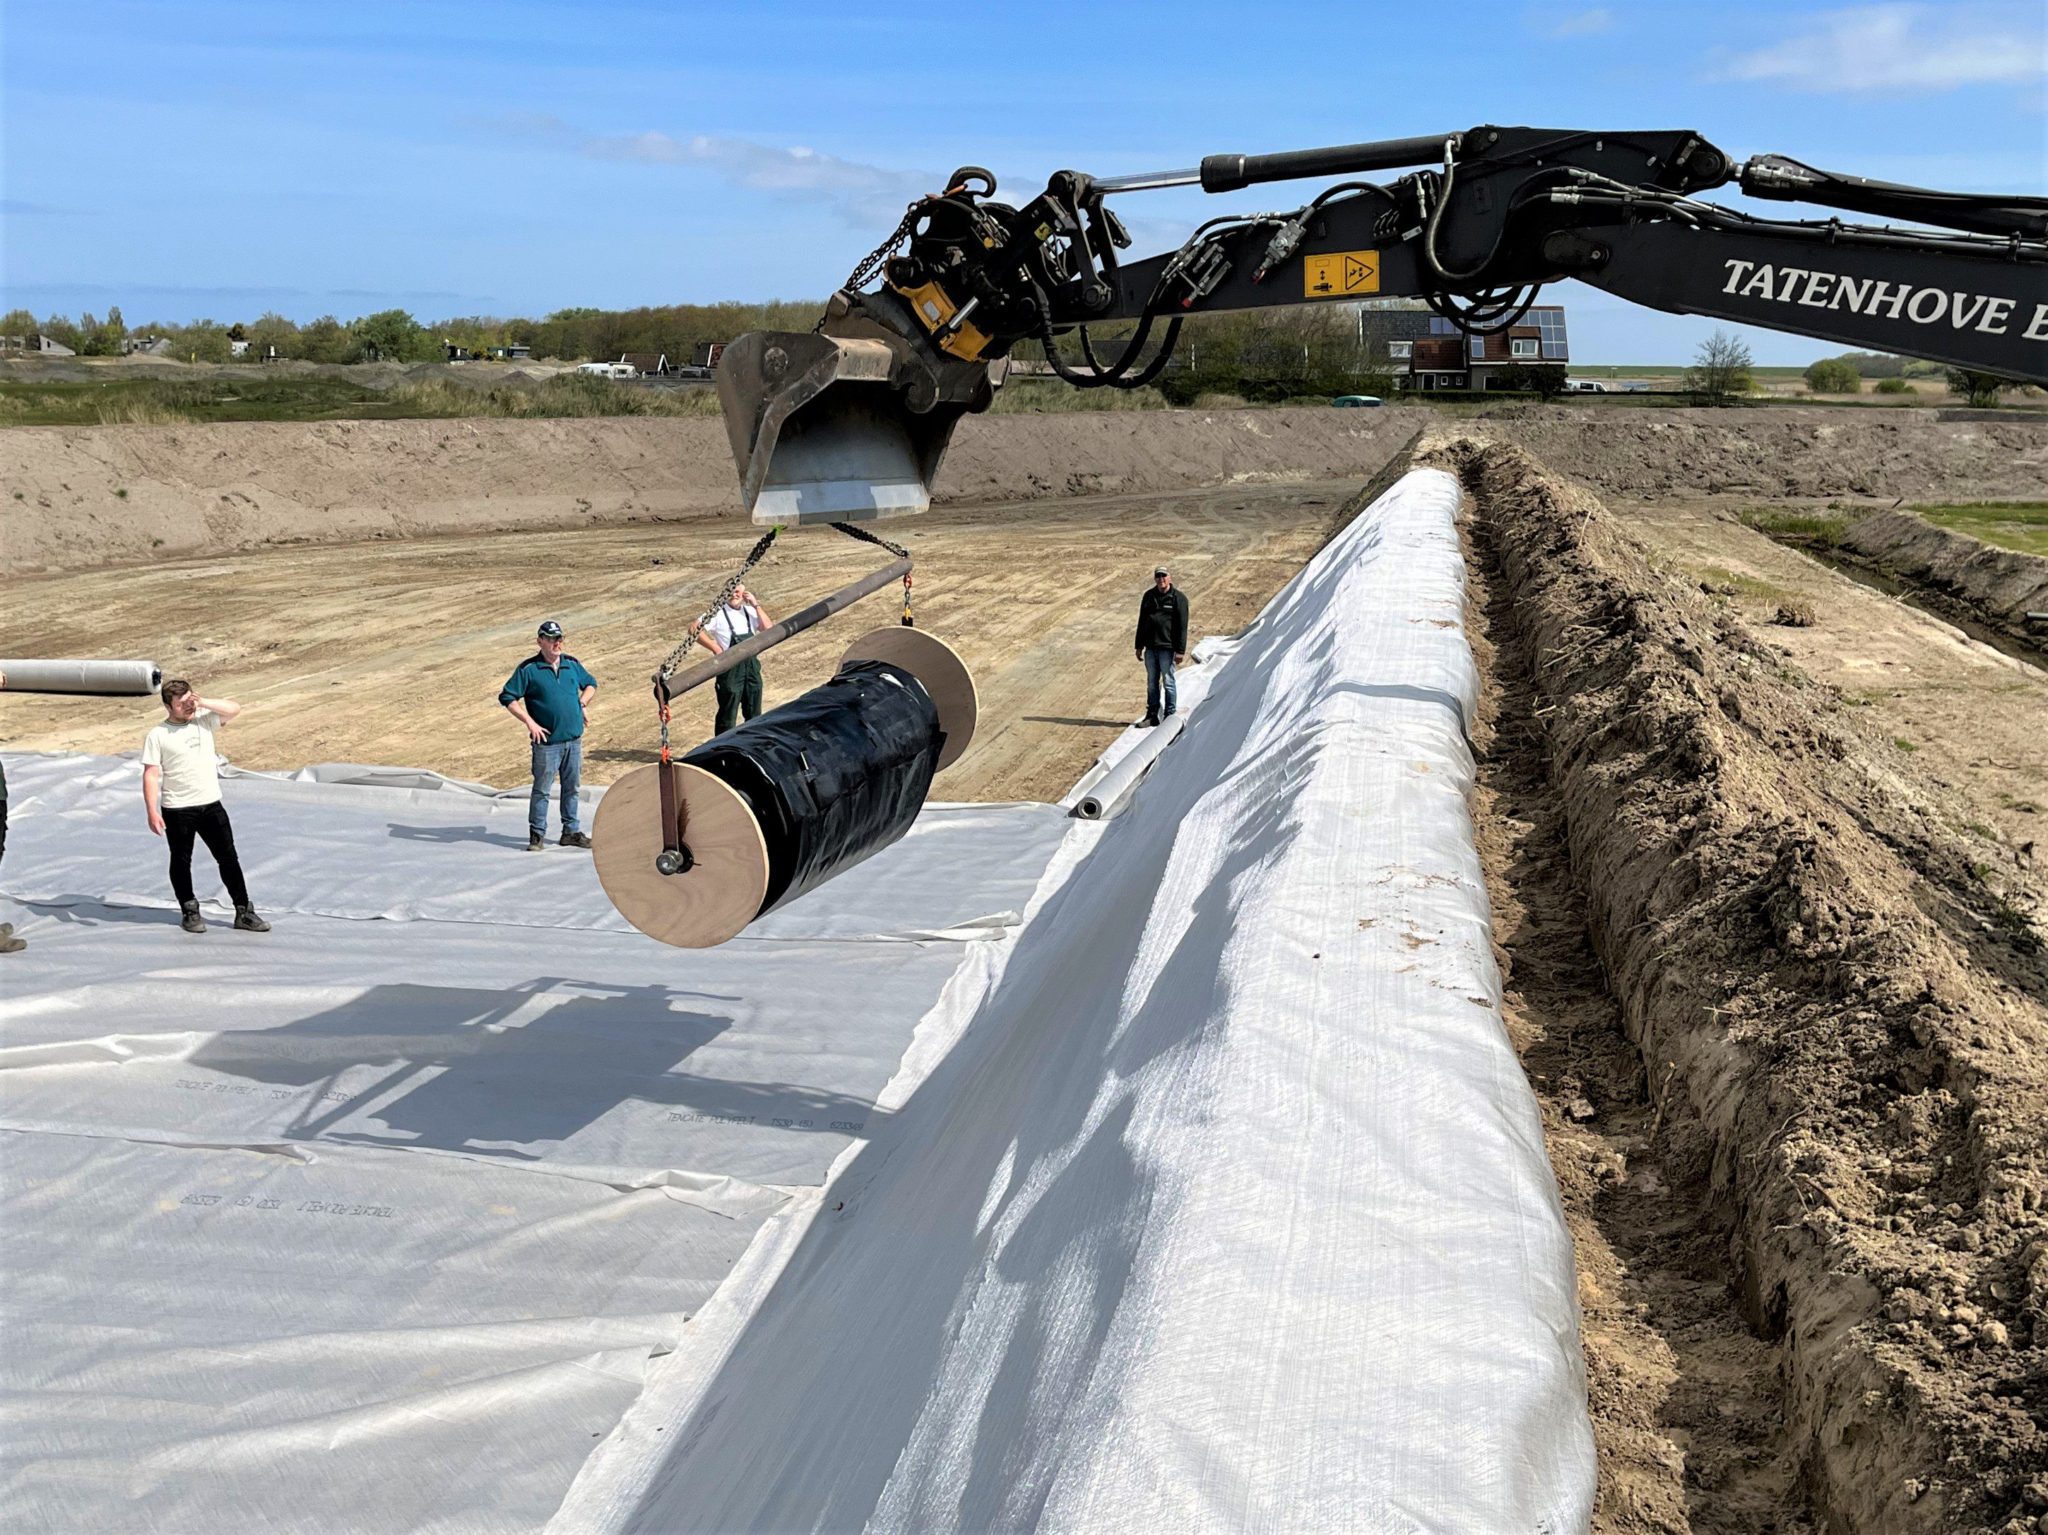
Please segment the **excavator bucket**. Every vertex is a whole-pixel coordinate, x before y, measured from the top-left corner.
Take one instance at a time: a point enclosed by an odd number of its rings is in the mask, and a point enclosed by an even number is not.
[[[763,331],[740,336],[724,349],[714,378],[741,481],[743,502],[756,525],[869,519],[925,511],[930,503],[930,484],[959,415],[971,406],[941,399],[913,346],[903,341]],[[985,386],[987,369],[972,364]]]

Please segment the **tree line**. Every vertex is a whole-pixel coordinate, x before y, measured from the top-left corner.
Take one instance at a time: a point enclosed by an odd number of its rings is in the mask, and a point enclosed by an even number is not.
[[[250,321],[128,324],[117,305],[102,319],[86,312],[76,320],[58,313],[41,319],[21,308],[0,316],[0,336],[43,335],[83,356],[121,356],[130,341],[167,342],[166,354],[185,361],[226,362],[233,356],[235,342],[247,341],[247,355],[330,363],[439,361],[451,343],[481,356],[493,347],[528,346],[536,357],[566,361],[616,358],[627,352],[665,352],[673,362],[686,362],[696,342],[726,340],[751,329],[809,330],[823,308],[810,300],[657,306],[625,310],[567,308],[540,318],[460,316],[423,323],[404,309],[390,309],[344,321],[330,314],[302,324],[270,311]]]

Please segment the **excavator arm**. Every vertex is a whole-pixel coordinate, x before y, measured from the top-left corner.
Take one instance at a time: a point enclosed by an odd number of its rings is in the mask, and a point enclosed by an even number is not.
[[[1496,333],[1519,322],[1545,283],[1571,277],[1647,306],[1753,324],[2048,384],[2048,199],[1955,194],[1839,176],[1771,155],[1738,164],[1691,131],[1599,132],[1483,126],[1462,133],[1253,156],[1214,155],[1189,170],[1107,179],[1063,170],[1022,207],[998,201],[990,173],[970,166],[918,204],[834,297],[814,334],[752,333],[727,346],[716,378],[748,509],[763,524],[864,518],[920,510],[959,417],[987,408],[1014,347],[1040,346],[1058,377],[1079,388],[1142,388],[1168,366],[1185,318],[1227,310],[1414,296],[1470,334]],[[1344,178],[1290,211],[1226,215],[1203,224],[1176,250],[1133,262],[1114,198],[1184,184],[1219,193],[1272,182]],[[1735,182],[1747,194],[1905,220],[1919,227],[1762,218],[1699,199],[1698,193]],[[1129,334],[1101,344],[1088,328],[1111,324]]]

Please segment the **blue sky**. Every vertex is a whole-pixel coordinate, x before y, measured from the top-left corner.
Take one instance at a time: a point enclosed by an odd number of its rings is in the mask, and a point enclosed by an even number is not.
[[[1566,127],[1690,127],[1737,156],[1775,150],[1840,172],[1961,189],[2048,191],[2048,6],[2037,0],[1878,5],[1579,3],[1125,4],[673,3],[609,0],[5,0],[0,29],[0,304],[73,315],[119,303],[129,321],[361,313],[398,304],[426,318],[466,313],[536,314],[557,308],[825,295],[892,226],[906,200],[959,163],[988,164],[1013,192],[1064,165],[1104,174],[1184,166],[1213,151],[1262,151],[1514,122]],[[1577,361],[1622,363],[1682,360],[1712,327],[1565,286]],[[1230,206],[1276,202],[1271,188],[1225,200],[1172,191],[1121,203],[1146,248],[1174,244],[1189,223]],[[1838,348],[1754,330],[1758,362],[1800,363]]]

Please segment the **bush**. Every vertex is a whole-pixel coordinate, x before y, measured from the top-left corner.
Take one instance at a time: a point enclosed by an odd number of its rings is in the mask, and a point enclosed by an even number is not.
[[[1879,379],[1874,386],[1874,393],[1882,395],[1897,395],[1914,393],[1912,386],[1903,377],[1893,376]]]
[[[1968,404],[1974,407],[1991,408],[1997,406],[1999,393],[2019,387],[2019,381],[2010,379],[1994,374],[1954,368],[1946,369],[1944,375],[1949,391],[1965,398]]]
[[[1861,389],[1861,376],[1853,363],[1840,358],[1817,361],[1807,367],[1803,374],[1809,392],[1821,394],[1858,394]]]
[[[1566,369],[1560,365],[1515,363],[1501,369],[1494,375],[1493,384],[1500,390],[1533,393],[1545,400],[1564,393],[1567,379]]]

